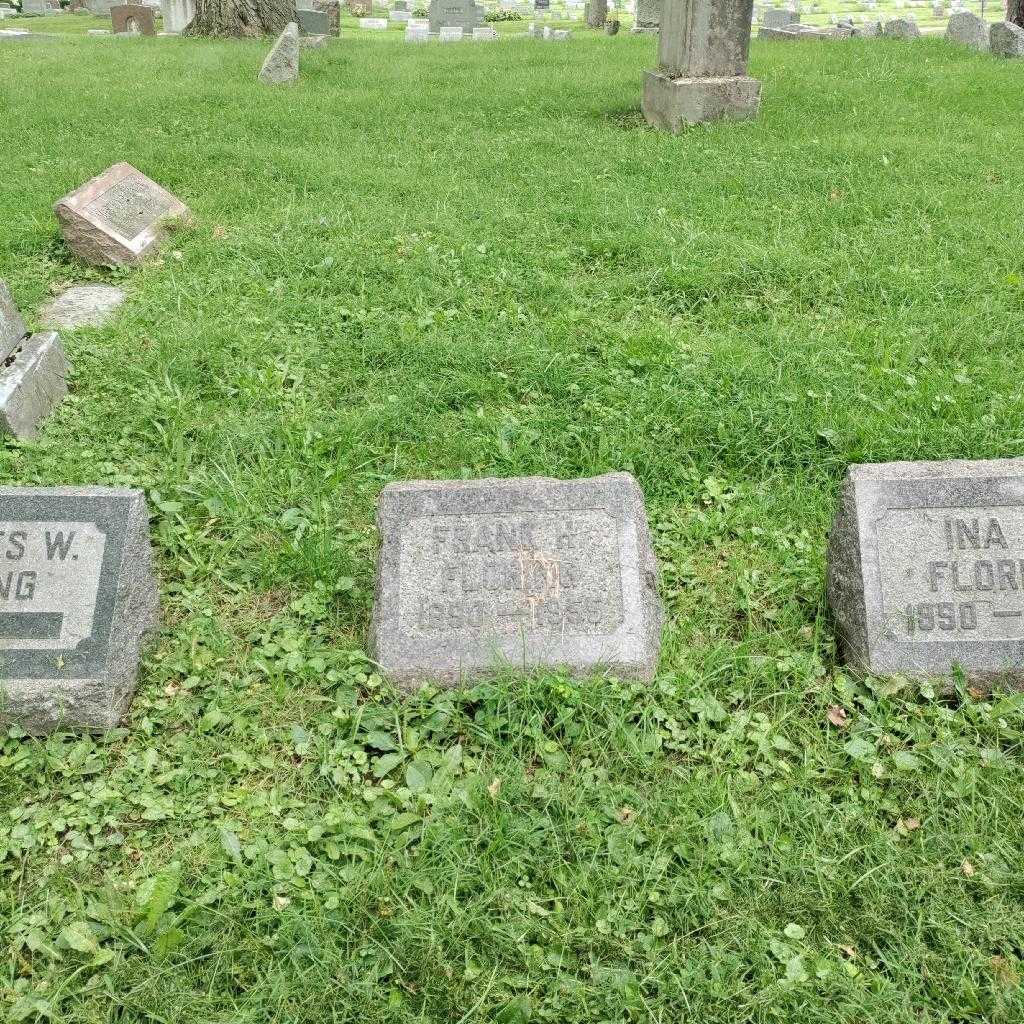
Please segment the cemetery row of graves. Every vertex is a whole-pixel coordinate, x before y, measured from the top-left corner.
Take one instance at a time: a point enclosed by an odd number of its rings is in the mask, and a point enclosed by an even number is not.
[[[0,451],[1,871],[0,928],[11,951],[0,1014],[12,1020],[467,1021],[777,1020],[909,1022],[1020,1019],[1024,953],[1019,878],[1024,645],[1024,409],[1014,371],[1022,278],[1014,117],[1024,69],[1001,56],[1000,33],[970,11],[952,11],[945,38],[858,40],[859,19],[826,30],[844,45],[800,45],[797,13],[765,11],[751,56],[751,20],[708,0],[723,33],[572,32],[572,46],[538,46],[498,21],[499,46],[381,48],[375,32],[333,4],[299,12],[275,44],[188,38],[104,44],[85,36],[2,42],[13,178],[27,184],[0,197]],[[67,95],[86,86],[97,96],[67,128]],[[347,40],[303,50],[302,41],[352,30]]]

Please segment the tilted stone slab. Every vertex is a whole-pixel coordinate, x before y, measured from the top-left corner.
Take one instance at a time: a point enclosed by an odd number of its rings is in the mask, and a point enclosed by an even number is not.
[[[292,22],[285,27],[265,59],[258,75],[259,80],[267,84],[291,84],[297,81],[299,76],[299,36],[297,23]]]
[[[1003,21],[993,24],[990,31],[990,50],[993,55],[1005,58],[1019,58],[1024,57],[1024,30],[1015,24]]]
[[[970,11],[963,10],[952,13],[947,24],[946,37],[949,41],[963,45],[969,46],[983,52],[989,50],[989,26],[982,18]]]
[[[830,539],[828,559],[828,598],[837,627],[841,656],[857,669],[877,675],[949,676],[958,665],[970,681],[986,682],[1003,675],[1024,686],[1024,459],[1009,460],[896,463],[851,466],[843,485]]]
[[[607,669],[630,678],[650,679],[656,670],[663,612],[657,594],[657,572],[641,490],[631,475],[620,473],[569,482],[545,478],[489,479],[474,481],[420,481],[387,485],[381,494],[378,513],[381,547],[371,641],[372,656],[392,680],[408,688],[426,680],[452,687],[504,668],[565,667],[579,676]]]
[[[137,263],[159,246],[170,223],[189,219],[189,209],[173,195],[127,163],[123,162],[113,166],[58,201],[54,207],[65,241],[76,256],[87,262],[103,266],[116,266]]]
[[[24,441],[35,438],[42,423],[60,403],[67,394],[68,363],[58,334],[51,331],[31,334],[8,356],[0,370],[0,432]]]
[[[29,333],[5,282],[0,281],[0,435],[12,436],[20,440],[35,438],[40,425],[64,398],[67,392],[68,365],[59,336],[55,332]]]
[[[24,488],[0,487],[0,701],[0,723],[16,723],[34,735],[62,727],[101,731],[113,728],[122,720],[134,692],[141,647],[158,625],[158,593],[153,570],[146,503],[142,491],[94,487]]]

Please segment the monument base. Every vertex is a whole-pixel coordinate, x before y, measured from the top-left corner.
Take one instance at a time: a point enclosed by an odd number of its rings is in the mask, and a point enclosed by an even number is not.
[[[634,25],[631,29],[631,34],[639,34],[658,35],[659,31],[659,26],[655,25]]]
[[[642,111],[650,125],[678,134],[685,126],[721,119],[743,119],[756,117],[759,108],[760,84],[758,80],[744,76],[717,78],[671,78],[660,71],[648,71],[645,76],[642,100]]]

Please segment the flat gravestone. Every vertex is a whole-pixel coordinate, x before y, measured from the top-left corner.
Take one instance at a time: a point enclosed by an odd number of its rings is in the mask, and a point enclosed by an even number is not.
[[[1024,459],[901,463],[850,466],[829,541],[828,592],[843,657],[853,666],[876,675],[947,676],[959,665],[969,680],[983,683],[1006,674],[1019,685],[1024,684]]]
[[[40,312],[40,321],[45,327],[55,328],[76,329],[83,326],[102,326],[110,320],[117,309],[126,299],[126,292],[120,287],[101,284],[81,284],[70,287],[43,306]]]
[[[118,163],[56,202],[54,208],[66,242],[73,252],[84,261],[104,266],[114,266],[136,263],[160,244],[169,221],[188,219],[189,209],[170,193],[127,163]]]
[[[36,735],[64,726],[101,731],[115,727],[122,719],[134,692],[141,647],[158,625],[158,594],[152,566],[146,503],[142,491],[91,487],[31,488],[0,487],[0,551],[4,552],[0,572],[0,722],[17,724]]]
[[[628,678],[651,679],[656,671],[663,611],[657,595],[657,565],[652,548],[641,490],[631,475],[621,473],[574,481],[535,478],[405,482],[387,485],[380,495],[378,522],[382,542],[371,641],[372,655],[392,680],[408,688],[425,681],[451,686],[489,675],[502,668],[564,667],[581,676],[606,668]]]

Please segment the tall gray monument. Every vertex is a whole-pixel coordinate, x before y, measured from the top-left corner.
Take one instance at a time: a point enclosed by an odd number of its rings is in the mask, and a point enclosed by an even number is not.
[[[372,657],[396,683],[408,687],[427,681],[451,687],[507,668],[564,667],[580,676],[607,669],[625,677],[651,679],[656,669],[663,612],[657,594],[657,571],[641,489],[629,474],[615,473],[588,479],[566,481],[542,478],[407,482],[387,485],[380,497],[378,518],[381,546],[371,642]]]
[[[142,491],[92,487],[28,488],[2,487],[0,495],[0,722],[15,722],[32,734],[42,734],[60,726],[102,731],[113,728],[122,719],[134,691],[141,646],[158,624],[158,598],[149,540],[147,507]]]
[[[643,87],[642,108],[648,123],[676,134],[688,125],[725,118],[750,118],[756,116],[759,107],[760,82],[746,75],[753,8],[753,0],[664,0],[661,16],[659,39],[659,67],[646,73]]]
[[[842,487],[828,553],[828,595],[842,657],[856,668],[875,675],[949,676],[958,665],[969,680],[983,683],[1002,676],[1019,687],[1024,684],[1024,459],[979,461],[911,462],[851,466]]]

